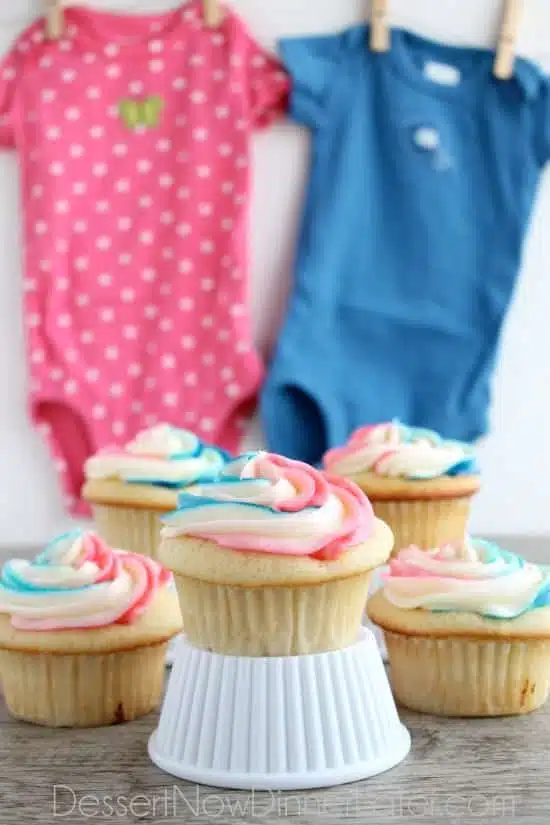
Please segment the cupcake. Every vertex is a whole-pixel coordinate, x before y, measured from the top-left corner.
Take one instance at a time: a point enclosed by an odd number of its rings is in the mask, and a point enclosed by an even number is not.
[[[14,717],[46,726],[84,727],[114,724],[134,719],[155,709],[159,703],[163,688],[165,652],[168,641],[181,630],[181,615],[171,575],[156,562],[139,555],[110,549],[96,535],[76,530],[56,538],[32,561],[14,559],[4,565],[0,580],[0,671],[6,703]]]
[[[200,482],[212,480],[219,475],[228,457],[223,451],[203,444],[194,433],[165,424],[161,424],[141,433],[122,449],[110,448],[101,451],[86,462],[84,469],[87,481],[83,489],[83,497],[91,503],[97,532],[111,545],[156,558],[160,530],[159,516],[176,508],[180,490]]]
[[[401,704],[417,711],[447,716],[496,716],[527,713],[542,705],[550,692],[550,577],[537,566],[489,542],[469,540],[426,552],[414,547],[402,550],[391,562],[382,587],[369,601],[367,609],[370,620],[383,629],[389,655],[394,693]]]
[[[186,635],[196,647],[222,654],[257,657],[308,654],[344,648],[356,640],[364,610],[371,571],[389,558],[393,541],[390,529],[374,516],[369,500],[355,484],[340,478],[331,477],[300,462],[261,452],[245,455],[227,465],[221,480],[201,485],[194,495],[181,494],[178,510],[165,516],[159,555],[163,563],[173,571],[180,598]]]
[[[396,422],[365,427],[355,432],[346,446],[331,450],[325,455],[324,464],[328,471],[348,478],[358,484],[371,500],[376,515],[390,525],[395,537],[394,553],[413,544],[425,550],[450,542],[462,541],[466,535],[471,499],[479,491],[480,481],[475,452],[471,446],[461,442],[445,440],[432,431],[408,427]]]

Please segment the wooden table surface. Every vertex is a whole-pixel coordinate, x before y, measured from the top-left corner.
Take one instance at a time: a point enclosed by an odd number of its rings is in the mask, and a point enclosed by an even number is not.
[[[401,823],[484,823],[527,823],[547,825],[550,811],[550,708],[529,716],[495,720],[446,720],[405,712],[400,715],[412,734],[412,750],[405,762],[387,773],[363,782],[326,790],[295,793],[246,793],[207,788],[185,783],[161,772],[147,759],[146,742],[156,723],[156,715],[115,727],[73,731],[45,729],[9,719],[4,707],[0,710],[0,750],[2,805],[0,819],[1,825],[66,822],[161,823],[262,823],[272,825],[289,820],[296,825],[348,822],[354,825]]]
[[[147,741],[156,724],[156,715],[115,727],[84,730],[52,730],[18,722],[10,718],[0,698],[0,788],[2,795],[0,825],[67,822],[71,825],[88,822],[139,823],[181,823],[203,825],[210,823],[263,823],[267,825],[289,821],[296,825],[335,825],[341,821],[359,825],[419,824],[521,823],[546,825],[550,820],[550,706],[530,716],[490,720],[440,719],[403,711],[400,715],[412,734],[412,750],[405,762],[393,770],[367,781],[328,790],[295,793],[235,792],[196,786],[162,773],[147,759]]]

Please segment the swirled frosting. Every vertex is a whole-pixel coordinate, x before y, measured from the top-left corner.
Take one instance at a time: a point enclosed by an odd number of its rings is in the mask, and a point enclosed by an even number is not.
[[[142,483],[170,487],[184,486],[217,478],[229,456],[221,450],[204,445],[194,433],[165,424],[161,424],[140,433],[122,449],[110,447],[101,451],[87,461],[85,465],[85,473],[88,480],[115,478],[130,483]]]
[[[396,422],[391,422],[365,427],[356,431],[345,446],[328,451],[324,459],[325,466],[329,471],[347,476],[370,471],[382,476],[422,480],[440,477],[477,474],[477,464],[473,448],[465,443],[445,440],[433,431],[408,427]]]
[[[406,609],[423,608],[428,610],[470,612],[493,618],[512,619],[532,609],[550,605],[550,577],[537,566],[494,544],[482,540],[468,539],[462,544],[446,546],[427,552],[413,546],[403,550],[390,563],[389,571],[384,576],[384,596],[395,606]]]
[[[178,511],[164,517],[164,537],[193,536],[203,538],[229,548],[284,555],[311,556],[326,560],[337,558],[349,548],[368,539],[373,531],[374,517],[370,502],[354,483],[324,474],[303,463],[263,452],[244,455],[227,465],[220,480],[194,488],[193,495],[180,494]]]
[[[171,574],[154,560],[136,554],[110,549],[93,533],[76,530],[57,537],[32,561],[13,559],[4,565],[0,579],[0,612],[11,615],[11,624],[18,629],[39,631],[102,627],[114,624],[130,624],[137,620],[147,608],[158,590],[172,581]]]

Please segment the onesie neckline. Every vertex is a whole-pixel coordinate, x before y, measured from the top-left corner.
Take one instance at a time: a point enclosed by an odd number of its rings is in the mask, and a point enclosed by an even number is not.
[[[463,98],[471,88],[483,80],[490,82],[493,53],[487,49],[446,44],[426,38],[418,34],[402,29],[394,29],[392,33],[392,45],[389,57],[391,64],[407,82],[425,92],[431,96],[450,99]],[[418,59],[451,67],[460,72],[460,81],[455,84],[442,83],[431,79],[423,68]]]
[[[70,34],[71,26],[76,28],[78,35],[101,46],[110,45],[127,51],[148,49],[154,42],[161,40],[166,41],[182,33],[182,28],[201,28],[201,12],[198,7],[198,0],[192,0],[167,11],[147,14],[130,14],[122,12],[80,7],[68,7],[65,13]]]

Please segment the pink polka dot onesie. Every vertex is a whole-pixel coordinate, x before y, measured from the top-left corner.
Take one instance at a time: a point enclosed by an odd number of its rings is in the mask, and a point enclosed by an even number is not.
[[[25,311],[30,378],[30,411],[33,420],[45,435],[59,471],[69,508],[75,515],[88,512],[80,497],[83,461],[97,450],[162,420],[196,430],[201,437],[231,451],[237,449],[243,417],[250,409],[263,376],[263,366],[253,347],[246,303],[249,148],[252,131],[271,122],[285,108],[289,83],[278,62],[253,41],[241,20],[228,10],[221,28],[209,30],[203,22],[202,3],[195,1],[167,14],[139,17],[67,8],[65,34],[60,41],[45,41],[42,20],[25,32],[0,66],[0,146],[18,151],[25,219]]]

